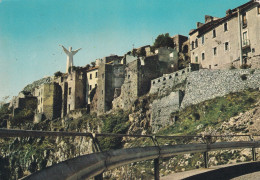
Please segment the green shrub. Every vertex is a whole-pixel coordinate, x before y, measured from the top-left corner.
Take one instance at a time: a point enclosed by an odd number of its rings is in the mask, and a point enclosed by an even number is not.
[[[109,133],[120,134],[124,134],[126,133],[128,129],[130,124],[128,122],[128,112],[118,111],[118,112],[111,114],[105,115],[101,117],[99,118],[101,118],[103,122],[102,133]],[[118,149],[122,147],[121,140],[122,142],[122,138],[120,137],[107,137],[100,139],[100,141],[101,149],[104,150],[114,149]]]
[[[57,77],[62,76],[62,73],[59,71],[58,71],[54,73],[54,76]]]
[[[248,75],[244,74],[240,76],[243,81],[247,80],[247,76]]]

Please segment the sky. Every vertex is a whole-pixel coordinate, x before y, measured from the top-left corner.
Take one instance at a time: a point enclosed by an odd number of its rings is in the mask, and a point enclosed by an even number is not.
[[[74,66],[84,66],[95,60],[112,54],[123,55],[129,51],[134,47],[138,47],[146,45],[152,45],[157,36],[168,32],[172,36],[179,34],[188,36],[189,31],[196,28],[196,22],[204,22],[204,15],[211,15],[217,17],[224,17],[227,9],[232,9],[249,1],[247,0],[143,0],[0,0],[0,100],[5,96],[15,96],[28,84],[34,81],[47,76],[51,76],[58,71],[65,72],[66,68],[66,56],[59,45],[63,45],[68,48],[70,45],[74,49],[82,48],[74,57]]]

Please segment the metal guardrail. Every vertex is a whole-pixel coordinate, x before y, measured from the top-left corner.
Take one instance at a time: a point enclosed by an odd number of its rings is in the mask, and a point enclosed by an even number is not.
[[[40,180],[45,179],[52,180],[75,179],[84,179],[94,177],[108,170],[110,170],[120,166],[135,162],[146,160],[157,160],[158,163],[158,158],[163,157],[170,157],[174,155],[199,152],[207,152],[217,150],[229,149],[244,148],[255,148],[260,147],[260,141],[252,142],[243,141],[241,142],[229,142],[209,144],[189,144],[165,146],[160,146],[160,149],[156,146],[137,148],[123,149],[105,152],[99,153],[95,153],[77,157],[60,163],[42,170],[38,172],[32,174],[24,178],[24,180]],[[155,168],[157,166],[158,171],[158,175],[154,178],[159,180],[159,164],[155,164]]]
[[[0,138],[13,137],[36,137],[51,136],[55,137],[60,136],[84,136],[92,138],[94,146],[96,137],[106,137],[110,136],[117,137],[135,137],[140,138],[142,137],[151,138],[156,146],[140,147],[125,149],[113,150],[105,152],[98,152],[73,158],[57,164],[25,177],[24,179],[33,179],[37,180],[44,179],[54,180],[69,179],[84,179],[94,177],[102,179],[102,173],[106,171],[129,163],[147,160],[154,160],[154,179],[159,179],[159,158],[164,157],[169,157],[180,154],[195,153],[204,153],[204,159],[205,167],[208,167],[208,152],[211,151],[227,149],[252,148],[252,155],[254,162],[256,159],[255,148],[260,148],[260,141],[254,141],[252,136],[260,136],[256,134],[236,135],[227,135],[213,136],[209,135],[189,136],[168,136],[146,135],[136,135],[114,134],[95,134],[91,133],[69,132],[34,131],[32,130],[16,130],[0,129]],[[206,143],[172,145],[164,146],[160,146],[155,138],[196,138],[209,139],[214,137],[216,138],[231,137],[249,137],[250,141],[222,142],[210,143],[210,141],[205,141]],[[97,147],[95,147],[96,151],[101,150]]]
[[[141,135],[121,134],[103,133],[99,133],[79,132],[74,132],[48,131],[30,130],[26,130],[6,129],[1,129],[0,127],[0,138],[9,137],[42,137],[51,136],[56,137],[60,136],[63,137],[67,136],[72,137],[81,136],[90,137],[94,135],[96,137],[109,137],[107,136],[114,137],[135,137],[140,138],[144,137],[150,138],[154,137],[159,138],[195,138],[214,137],[218,138],[231,137],[243,137],[260,136],[260,135],[256,134],[248,134],[238,135],[234,134],[226,135],[179,135],[173,136],[151,135]]]

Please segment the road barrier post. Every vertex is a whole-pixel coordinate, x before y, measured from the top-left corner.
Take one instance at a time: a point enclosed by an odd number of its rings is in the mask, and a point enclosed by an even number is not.
[[[159,158],[155,158],[157,159],[154,159],[154,180],[159,180]]]
[[[210,167],[208,165],[208,152],[207,151],[203,153],[204,161],[204,167],[206,168]]]

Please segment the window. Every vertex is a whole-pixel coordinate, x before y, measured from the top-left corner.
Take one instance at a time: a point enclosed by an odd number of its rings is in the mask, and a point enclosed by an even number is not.
[[[69,88],[69,95],[71,95],[71,88]]]
[[[98,75],[98,72],[94,73],[97,75],[95,76],[97,79]]]
[[[243,28],[247,27],[247,22],[246,13],[243,13],[242,16],[242,22]]]
[[[194,48],[194,41],[193,40],[191,45],[192,47],[192,51]]]
[[[205,58],[205,53],[202,53],[202,60],[206,59]]]
[[[224,31],[228,31],[228,28],[227,23],[224,23]]]
[[[209,69],[211,69],[211,65],[209,65]]]
[[[247,31],[246,31],[244,32],[243,33],[243,38],[242,45],[245,46],[249,45],[249,41],[247,35]]]
[[[97,84],[95,84],[95,89],[97,86]]]
[[[92,79],[92,74],[90,74],[90,79]]]
[[[213,55],[216,56],[217,54],[217,47],[213,48]]]
[[[225,51],[229,51],[229,42],[225,42]]]
[[[257,9],[257,13],[260,14],[260,6],[258,6]]]
[[[216,30],[214,28],[213,33],[213,38],[217,37],[216,36]]]
[[[205,39],[204,38],[204,34],[201,38],[201,43],[204,44]]]
[[[89,90],[92,90],[92,85],[89,85]]]
[[[198,63],[198,56],[195,57],[195,62]]]
[[[198,46],[198,39],[196,39],[195,42],[195,48],[199,47]]]
[[[246,31],[244,32],[243,33],[243,40],[247,40],[247,31]]]
[[[102,74],[102,79],[104,79],[104,74]]]

